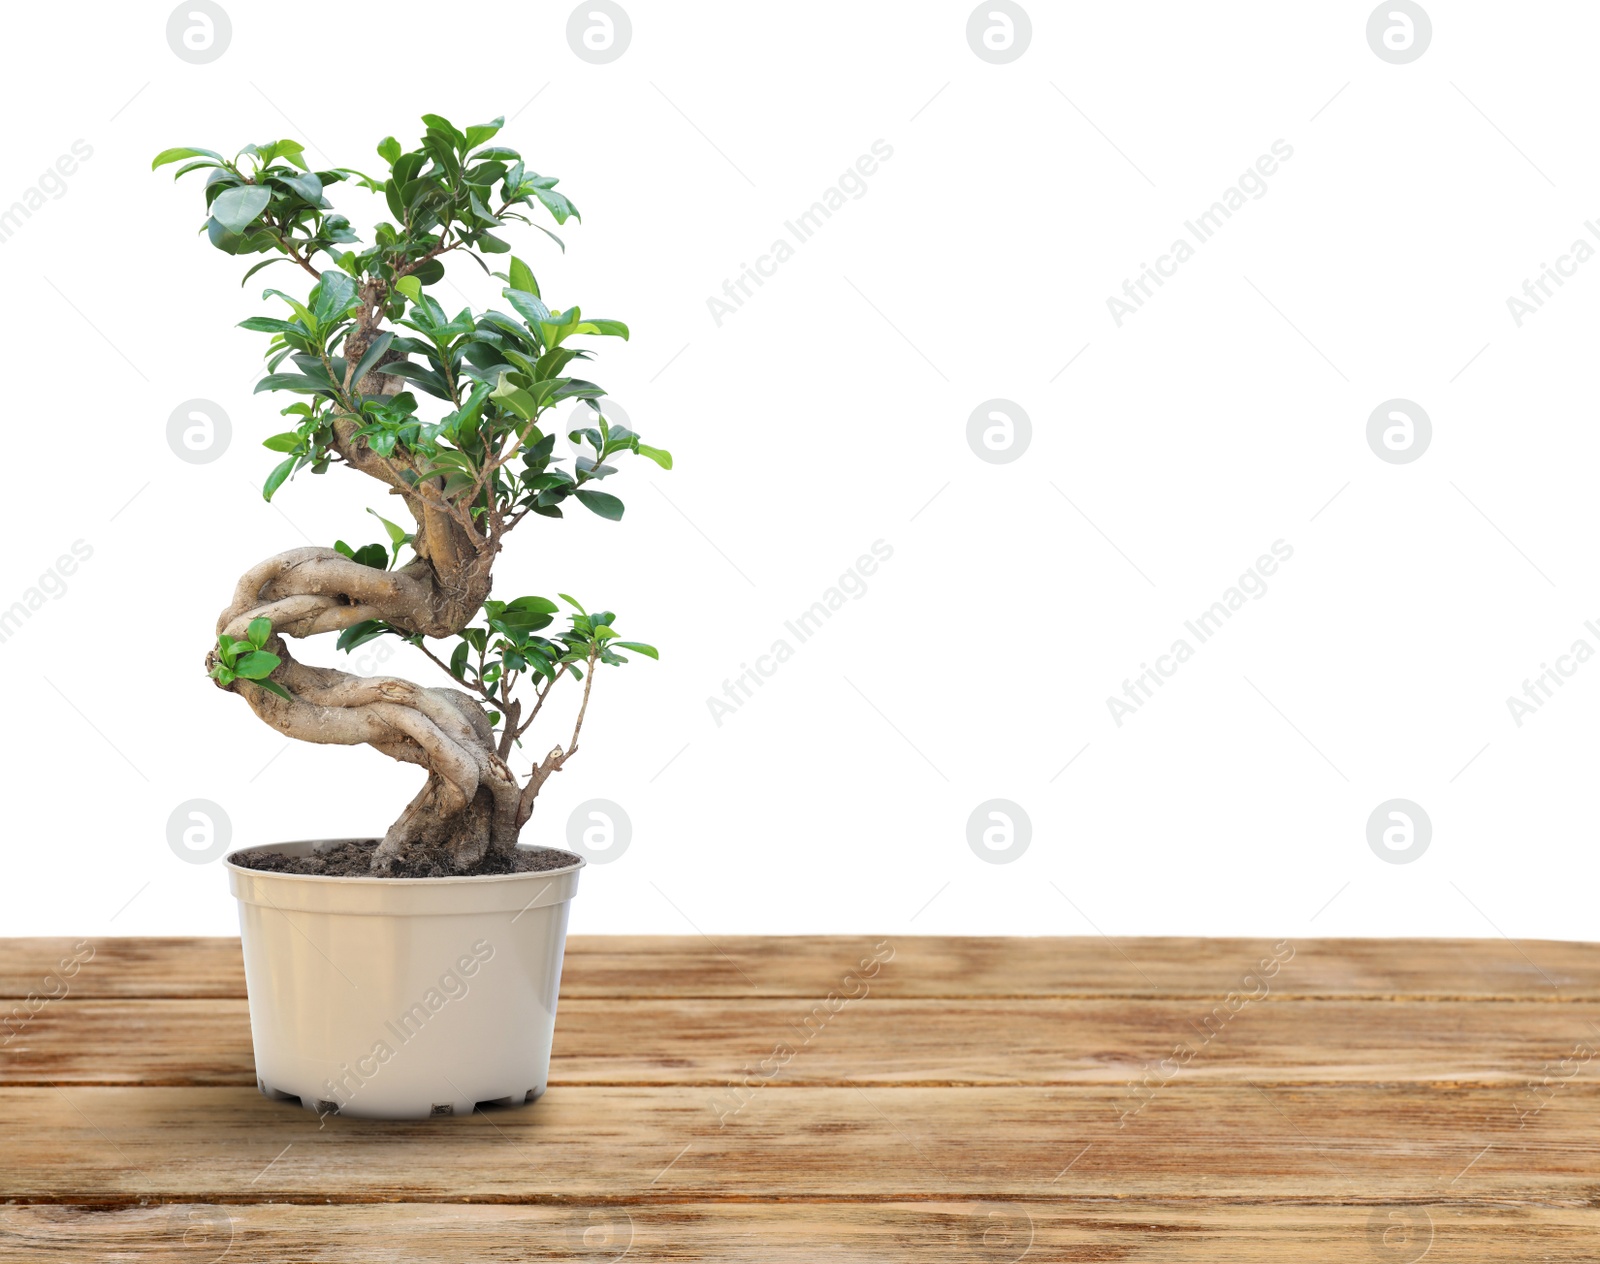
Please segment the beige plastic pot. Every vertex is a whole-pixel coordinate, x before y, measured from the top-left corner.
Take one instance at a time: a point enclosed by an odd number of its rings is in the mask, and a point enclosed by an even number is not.
[[[299,1102],[317,1113],[393,1119],[470,1114],[476,1104],[512,1105],[535,1101],[546,1089],[570,899],[576,891],[581,858],[564,868],[539,872],[454,878],[392,879],[285,874],[242,868],[229,856],[226,869],[239,910],[258,1087],[268,1097]],[[301,856],[348,840],[280,844],[274,850]]]

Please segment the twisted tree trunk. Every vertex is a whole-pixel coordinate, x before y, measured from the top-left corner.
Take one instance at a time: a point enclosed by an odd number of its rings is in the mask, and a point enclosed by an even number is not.
[[[473,696],[453,688],[425,688],[394,677],[366,678],[296,662],[283,639],[337,631],[367,619],[380,619],[409,634],[444,636],[459,630],[483,600],[460,588],[443,589],[425,559],[396,572],[383,572],[352,561],[331,549],[294,549],[255,566],[241,578],[232,602],[218,619],[217,631],[242,640],[252,619],[266,618],[275,631],[265,647],[284,661],[271,677],[293,696],[287,701],[248,680],[232,684],[259,717],[291,738],[322,744],[368,744],[396,759],[428,769],[425,787],[389,829],[378,850],[373,868],[386,872],[401,856],[443,852],[458,871],[476,865],[491,848],[509,853],[521,827],[519,783],[499,754],[487,712]]]
[[[345,463],[379,480],[404,499],[418,526],[412,545],[417,560],[395,571],[379,571],[326,548],[306,547],[279,554],[244,573],[216,631],[241,640],[252,620],[266,618],[274,631],[264,647],[283,661],[270,678],[293,695],[289,701],[243,678],[221,688],[241,694],[259,717],[291,738],[322,744],[368,744],[395,759],[424,767],[429,775],[421,790],[387,831],[374,856],[373,872],[389,873],[398,860],[437,859],[459,872],[477,865],[491,850],[509,854],[529,816],[539,787],[565,758],[558,746],[534,770],[524,789],[508,767],[509,742],[498,744],[488,714],[478,700],[460,689],[423,687],[394,677],[368,678],[298,663],[283,640],[336,632],[367,620],[383,620],[403,634],[445,639],[465,628],[490,593],[492,559],[498,551],[502,523],[496,511],[483,516],[482,530],[471,514],[445,499],[435,480],[415,480],[416,467],[407,456],[381,457],[353,434],[360,423],[348,414],[335,420],[336,446]],[[345,355],[354,365],[376,336],[382,291],[367,286],[364,318],[346,340]],[[374,370],[355,390],[392,395],[403,380]]]

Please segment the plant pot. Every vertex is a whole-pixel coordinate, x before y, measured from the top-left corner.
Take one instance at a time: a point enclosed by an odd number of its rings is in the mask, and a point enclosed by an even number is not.
[[[309,1110],[367,1118],[407,1119],[472,1113],[474,1106],[531,1104],[546,1088],[568,914],[583,860],[560,869],[501,875],[415,879],[303,875],[247,869],[228,858],[229,881],[239,908],[258,1088],[271,1099],[297,1100]],[[300,857],[347,840],[277,845],[274,850]]]

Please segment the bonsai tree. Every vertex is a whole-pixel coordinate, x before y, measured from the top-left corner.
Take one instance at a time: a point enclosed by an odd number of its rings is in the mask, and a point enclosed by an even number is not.
[[[543,596],[491,599],[493,564],[507,534],[528,518],[560,518],[573,503],[614,522],[623,516],[623,502],[598,487],[625,454],[639,454],[670,470],[671,457],[603,416],[603,388],[567,372],[591,355],[588,338],[629,336],[626,324],[547,306],[533,271],[497,233],[509,223],[548,213],[558,226],[580,216],[553,178],[530,172],[515,150],[491,143],[504,120],[460,130],[441,116],[424,115],[425,135],[414,149],[388,136],[376,147],[389,172],[382,180],[345,168],[311,171],[297,141],[246,146],[231,159],[208,149],[174,148],[157,155],[152,168],[180,161],[177,177],[204,170],[205,235],[224,254],[259,257],[243,279],[280,262],[304,273],[296,293],[267,288],[279,311],[243,320],[241,327],[270,337],[258,391],[296,397],[282,412],[292,427],[264,440],[280,458],[262,487],[268,501],[297,474],[346,467],[380,484],[408,513],[377,514],[387,543],[295,548],[246,570],[220,618],[205,665],[217,688],[241,697],[261,720],[293,738],[324,744],[364,744],[427,771],[425,783],[377,845],[370,867],[380,876],[506,871],[542,786],[575,755],[597,668],[627,663],[623,650],[657,658],[651,646],[618,639],[611,611],[588,611],[570,596],[566,629],[549,633],[561,607]],[[419,648],[452,679],[440,688],[297,663],[284,639],[337,633],[337,648],[347,652],[379,636],[397,636]],[[501,281],[509,311],[463,309],[451,317],[430,290],[444,277],[446,257],[467,258]],[[555,745],[519,781],[510,760],[558,687],[565,680],[576,717],[566,746]],[[364,245],[327,195],[337,185],[356,185],[384,198],[388,214]],[[589,420],[566,436],[579,452],[568,469],[550,422],[569,400],[589,405]]]

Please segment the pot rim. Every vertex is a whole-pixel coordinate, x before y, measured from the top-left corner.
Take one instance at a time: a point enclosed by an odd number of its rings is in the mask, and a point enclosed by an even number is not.
[[[336,838],[299,840],[235,849],[222,858],[227,870],[256,879],[349,885],[380,884],[386,888],[423,884],[434,886],[457,884],[487,883],[537,879],[550,879],[575,873],[588,864],[586,859],[562,848],[517,843],[517,850],[559,851],[576,856],[576,863],[558,868],[498,874],[454,875],[435,877],[380,877],[368,874],[353,876],[297,873],[258,869],[236,863],[234,857],[245,851],[279,850],[292,854],[309,854],[320,845],[336,845],[372,841],[366,838]]]

